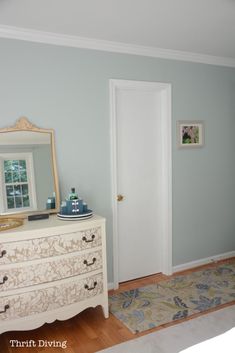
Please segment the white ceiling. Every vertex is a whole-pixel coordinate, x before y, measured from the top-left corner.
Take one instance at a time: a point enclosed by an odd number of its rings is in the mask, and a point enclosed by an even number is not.
[[[4,25],[55,33],[59,34],[112,41],[147,47],[160,48],[222,57],[235,59],[235,0],[82,0],[0,0],[0,26]]]

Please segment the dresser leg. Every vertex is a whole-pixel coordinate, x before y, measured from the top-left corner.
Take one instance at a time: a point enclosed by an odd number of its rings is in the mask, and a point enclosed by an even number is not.
[[[109,312],[108,305],[102,305],[102,308],[104,316],[106,319],[109,318]]]

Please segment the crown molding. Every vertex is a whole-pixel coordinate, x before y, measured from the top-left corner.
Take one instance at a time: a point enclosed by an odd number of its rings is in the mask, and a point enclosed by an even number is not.
[[[207,64],[220,66],[235,67],[235,59],[227,57],[221,57],[190,52],[180,51],[160,48],[129,44],[120,42],[116,42],[89,38],[41,31],[23,28],[4,25],[0,25],[0,38],[14,39],[47,44],[70,47],[87,49],[111,52],[127,54],[150,57],[183,61]]]

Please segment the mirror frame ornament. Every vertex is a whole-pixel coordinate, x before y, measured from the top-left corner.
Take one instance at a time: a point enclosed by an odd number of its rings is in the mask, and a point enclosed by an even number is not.
[[[27,119],[29,118],[22,116],[24,117],[20,117],[16,122],[15,125],[3,128],[0,128],[0,134],[2,133],[20,131],[29,131],[43,133],[49,133],[50,135],[51,146],[52,158],[52,165],[54,181],[55,189],[56,201],[56,205],[55,209],[45,210],[32,211],[26,212],[12,213],[8,215],[5,214],[3,215],[0,214],[0,219],[3,218],[21,217],[28,216],[28,214],[47,213],[58,213],[59,211],[60,205],[60,201],[59,186],[56,159],[55,143],[54,130],[52,129],[48,129],[40,128],[33,124]]]

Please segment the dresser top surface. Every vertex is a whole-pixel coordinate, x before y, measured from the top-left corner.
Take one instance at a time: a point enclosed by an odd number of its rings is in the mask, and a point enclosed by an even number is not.
[[[41,220],[29,221],[25,219],[23,225],[18,227],[3,231],[0,231],[0,240],[7,240],[12,241],[16,236],[19,237],[21,233],[21,235],[32,233],[36,234],[40,232],[46,232],[50,233],[56,230],[62,232],[66,230],[67,231],[81,230],[83,229],[95,227],[105,221],[103,217],[96,215],[88,219],[84,220],[69,221],[63,220],[58,219],[56,215],[50,215],[48,219]],[[20,240],[20,238],[17,239]]]

